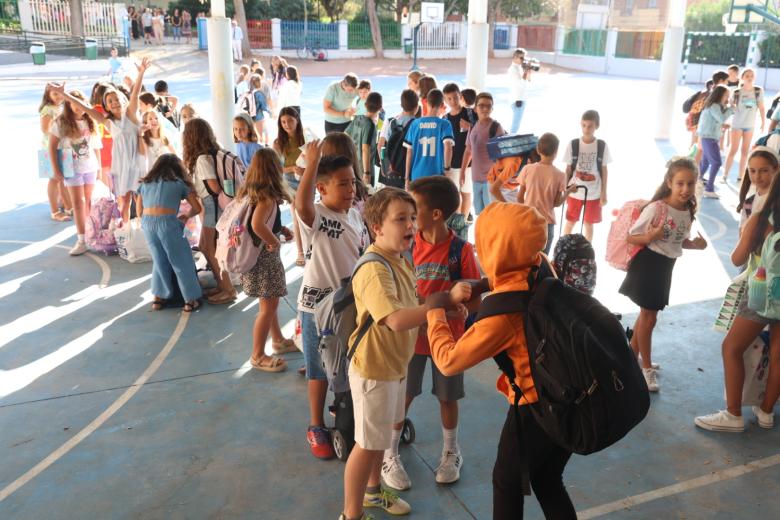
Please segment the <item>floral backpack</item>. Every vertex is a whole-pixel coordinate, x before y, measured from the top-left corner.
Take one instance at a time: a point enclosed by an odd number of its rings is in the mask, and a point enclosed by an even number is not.
[[[110,198],[102,198],[97,201],[92,203],[90,213],[85,223],[85,239],[87,247],[92,251],[109,255],[114,255],[118,252],[116,240],[114,234],[114,226],[115,222],[120,216],[116,201]]]
[[[246,274],[256,265],[263,244],[256,243],[250,231],[252,215],[255,207],[250,203],[249,198],[245,198],[232,200],[227,206],[217,222],[216,229],[218,233],[216,253],[216,258],[221,268],[230,273]],[[269,224],[274,224],[277,219],[278,206],[275,206],[268,220]]]

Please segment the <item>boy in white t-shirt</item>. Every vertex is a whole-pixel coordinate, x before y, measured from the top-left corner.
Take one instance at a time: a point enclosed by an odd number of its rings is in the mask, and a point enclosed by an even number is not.
[[[588,110],[583,115],[581,121],[582,137],[574,140],[567,146],[563,161],[567,164],[566,171],[569,186],[583,186],[587,188],[587,200],[585,200],[585,190],[574,191],[567,199],[566,220],[563,235],[570,234],[575,224],[579,220],[584,204],[584,236],[591,242],[593,235],[593,225],[602,222],[602,206],[607,205],[607,164],[611,162],[611,156],[608,147],[605,142],[596,138],[595,131],[600,127],[600,118],[598,112],[594,110]]]
[[[310,412],[310,423],[307,433],[307,438],[314,456],[321,459],[328,459],[334,456],[329,431],[325,428],[323,413],[327,394],[328,384],[318,349],[319,337],[314,318],[315,307],[325,296],[338,288],[342,279],[350,277],[357,261],[369,244],[368,232],[358,211],[351,206],[355,195],[355,178],[350,158],[342,156],[321,156],[321,141],[313,140],[306,145],[305,155],[307,163],[296,194],[296,212],[302,236],[306,262],[303,279],[298,299]],[[315,186],[322,200],[314,204]]]

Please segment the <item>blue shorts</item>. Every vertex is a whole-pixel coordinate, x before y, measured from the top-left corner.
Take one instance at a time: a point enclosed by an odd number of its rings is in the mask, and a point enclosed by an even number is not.
[[[299,315],[301,323],[301,332],[302,336],[304,360],[306,372],[306,378],[310,380],[327,380],[319,350],[319,337],[313,313],[300,311]]]
[[[215,228],[217,221],[217,213],[215,201],[212,196],[208,196],[201,199],[202,204],[204,209],[204,216],[202,226],[205,227]]]

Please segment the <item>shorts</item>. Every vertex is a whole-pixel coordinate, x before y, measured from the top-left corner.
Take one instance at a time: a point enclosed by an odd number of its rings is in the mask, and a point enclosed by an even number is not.
[[[311,380],[327,380],[319,350],[319,345],[320,339],[314,317],[314,313],[300,311],[299,316],[301,323],[301,333],[303,346],[304,362],[306,373],[306,379]]]
[[[580,220],[580,216],[584,202],[585,205],[584,223],[594,224],[602,222],[602,207],[599,199],[589,200],[585,201],[571,197],[568,197],[566,203],[567,204],[565,217],[568,222],[576,222]]]
[[[382,381],[370,379],[363,379],[350,363],[349,374],[349,380],[353,403],[355,428],[354,435],[355,442],[362,448],[366,450],[382,451],[391,448],[393,425],[404,421],[405,413],[406,379],[391,381]]]
[[[748,307],[748,298],[746,294],[740,301],[737,310],[737,316],[741,318],[766,325],[770,325],[778,322],[778,320],[774,320],[763,317],[753,310]]]
[[[746,127],[742,128],[732,128],[732,130],[743,132],[751,132],[755,129],[750,127],[749,127]]]
[[[64,178],[64,185],[68,187],[77,187],[87,185],[93,185],[96,180],[96,172],[87,172],[83,173],[75,173],[72,177],[68,177]]]
[[[453,376],[448,377],[443,375],[436,366],[430,355],[415,354],[409,364],[406,386],[406,395],[409,397],[416,397],[422,394],[422,386],[427,360],[431,361],[432,388],[431,393],[436,396],[439,401],[449,402],[456,401],[465,397],[464,386],[464,377],[463,373]]]
[[[153,30],[152,26],[144,26],[144,33],[147,34],[151,35],[153,34]]]
[[[471,167],[467,167],[463,187],[459,189],[461,193],[468,194],[472,193],[472,186]],[[460,177],[461,168],[453,168],[446,174],[455,184],[455,185],[459,187]]]
[[[293,173],[285,173],[284,178],[288,185],[293,191],[297,191],[300,182]]]
[[[201,199],[203,207],[204,214],[202,226],[205,227],[215,228],[217,221],[217,213],[216,204],[212,196],[208,196]]]

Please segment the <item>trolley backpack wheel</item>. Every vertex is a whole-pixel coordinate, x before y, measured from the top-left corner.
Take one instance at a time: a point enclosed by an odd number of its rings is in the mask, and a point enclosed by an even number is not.
[[[331,431],[332,442],[335,455],[339,460],[343,461],[347,460],[352,447],[340,430],[334,428]]]
[[[404,421],[402,428],[401,437],[401,441],[405,444],[410,444],[414,442],[416,437],[416,434],[413,422],[407,417]]]

